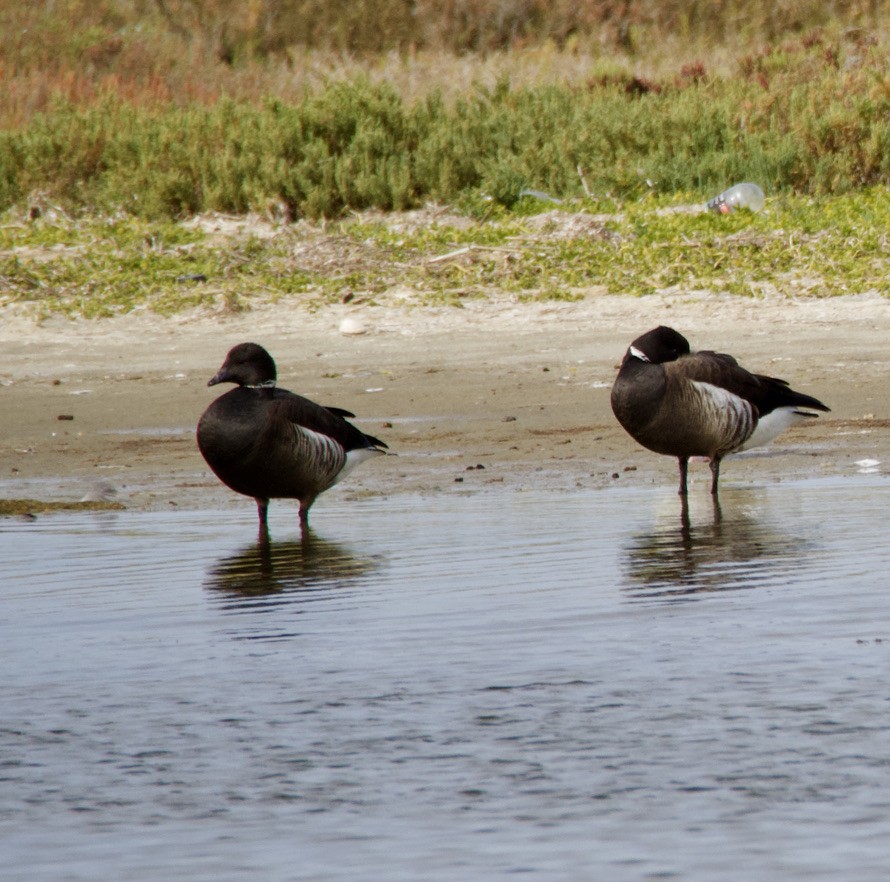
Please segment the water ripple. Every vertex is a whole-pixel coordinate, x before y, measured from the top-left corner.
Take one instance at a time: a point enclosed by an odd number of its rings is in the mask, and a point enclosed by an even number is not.
[[[889,777],[886,669],[890,660],[890,611],[887,606],[886,480],[859,475],[854,481],[724,488],[722,509],[694,494],[685,514],[673,493],[650,490],[389,498],[317,507],[314,532],[304,538],[282,531],[268,544],[253,543],[254,516],[209,511],[62,515],[0,524],[4,616],[0,624],[3,717],[0,730],[0,817],[6,874],[45,882],[93,878],[229,880],[256,878],[358,882],[505,878],[521,872],[540,880],[677,878],[729,882],[742,878],[883,880],[886,875]]]
[[[639,533],[627,544],[622,565],[628,582],[622,589],[631,599],[673,601],[680,599],[694,599],[701,594],[787,585],[809,569],[818,551],[813,541],[794,534],[762,517],[754,517],[746,507],[734,504],[728,513],[717,500],[708,500],[710,511],[691,516],[688,502],[677,500],[675,513],[654,527]]]

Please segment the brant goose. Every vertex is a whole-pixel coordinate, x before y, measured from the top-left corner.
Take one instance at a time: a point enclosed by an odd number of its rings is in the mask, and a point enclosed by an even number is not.
[[[786,381],[748,372],[730,355],[709,351],[691,352],[688,341],[672,328],[660,326],[635,339],[625,354],[611,393],[612,410],[623,428],[641,445],[657,453],[678,457],[680,477],[679,494],[686,495],[688,459],[692,456],[709,456],[712,475],[711,493],[717,495],[720,464],[725,455],[767,443],[792,424],[817,415],[801,408],[829,412],[828,407],[813,397],[792,390]]]
[[[318,495],[336,483],[363,460],[385,453],[386,443],[362,432],[344,419],[355,415],[342,409],[322,406],[276,386],[276,368],[274,360],[264,348],[254,343],[242,343],[229,350],[222,367],[207,385],[231,382],[238,385],[214,401],[202,415],[197,427],[197,444],[206,462],[221,481],[234,491],[254,498],[257,504],[261,534],[266,531],[269,499],[292,498],[300,500],[300,526],[307,526],[309,510]]]

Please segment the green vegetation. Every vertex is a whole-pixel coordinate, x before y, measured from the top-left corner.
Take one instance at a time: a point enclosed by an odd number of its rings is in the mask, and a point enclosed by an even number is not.
[[[403,210],[433,201],[458,205],[484,192],[510,207],[527,186],[564,198],[592,194],[630,200],[651,190],[665,194],[692,190],[702,196],[740,178],[758,180],[768,192],[841,193],[890,180],[890,62],[879,53],[867,51],[857,66],[841,71],[834,56],[818,41],[751,60],[748,76],[726,80],[694,77],[631,91],[623,78],[590,84],[513,88],[505,81],[448,103],[437,92],[409,105],[393,88],[363,79],[331,83],[292,105],[272,98],[258,104],[224,99],[212,104],[143,106],[111,97],[85,108],[62,101],[19,127],[0,132],[0,209],[25,204],[37,195],[71,210],[122,211],[148,219],[184,217],[203,212],[281,211],[289,219],[339,216],[351,209]]]
[[[0,302],[30,303],[41,314],[104,316],[143,307],[167,314],[194,307],[244,310],[259,299],[293,298],[310,307],[349,298],[383,302],[398,288],[413,302],[459,303],[468,297],[573,298],[594,290],[638,294],[675,287],[757,295],[775,289],[821,295],[886,290],[888,187],[890,180],[890,36],[883,24],[890,0],[722,0],[718,3],[609,0],[580,4],[535,0],[459,0],[445,5],[422,0],[34,0],[0,0],[0,72],[5,82],[0,114]],[[769,196],[767,213],[724,217],[677,211],[744,179],[759,181]],[[426,211],[426,222],[411,226],[378,212]],[[555,205],[522,195],[529,189],[562,200],[561,211],[540,218]],[[241,220],[216,233],[206,217],[221,213]]]
[[[477,205],[478,219],[441,210],[398,214],[365,213],[332,223],[273,224],[256,219],[203,221],[178,224],[131,219],[16,218],[10,214],[0,228],[0,302],[28,304],[37,314],[100,317],[146,308],[166,315],[194,308],[237,311],[284,297],[308,310],[338,302],[459,305],[471,298],[527,300],[575,299],[597,293],[644,295],[667,290],[750,296],[870,294],[890,295],[886,233],[888,194],[883,186],[832,197],[782,196],[769,199],[764,213],[720,215],[699,211],[681,196],[648,198],[624,204],[579,202],[557,208],[526,197],[511,211],[490,200]]]

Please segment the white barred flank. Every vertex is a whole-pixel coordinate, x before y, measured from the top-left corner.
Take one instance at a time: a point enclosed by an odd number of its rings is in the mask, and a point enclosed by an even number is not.
[[[342,445],[331,437],[295,424],[295,461],[305,464],[303,468],[310,471],[320,486],[328,487],[337,480],[347,461],[347,455]]]
[[[744,450],[767,444],[792,425],[815,416],[814,414],[803,412],[792,406],[778,408],[761,418],[754,432],[740,449]]]
[[[357,466],[368,459],[378,455],[383,455],[384,451],[373,447],[357,448],[346,452],[341,444],[331,437],[295,424],[295,459],[300,462],[309,464],[313,476],[320,486],[327,488],[343,479]]]
[[[338,482],[347,475],[357,466],[368,459],[380,455],[385,455],[385,451],[377,448],[368,447],[351,450],[346,453],[346,461],[344,466],[334,479],[334,483]]]
[[[694,380],[690,383],[699,392],[703,409],[712,428],[714,435],[725,439],[721,453],[736,451],[755,434],[756,421],[753,406],[745,399],[727,390],[709,383]]]

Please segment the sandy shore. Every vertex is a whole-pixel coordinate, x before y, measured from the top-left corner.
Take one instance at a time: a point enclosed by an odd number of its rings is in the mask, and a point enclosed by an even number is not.
[[[264,344],[278,361],[280,385],[318,401],[354,411],[362,428],[384,439],[399,457],[375,459],[319,500],[317,510],[364,495],[467,493],[506,487],[511,489],[597,487],[618,481],[633,486],[674,486],[677,463],[638,448],[617,425],[609,407],[609,388],[629,340],[658,323],[670,324],[688,336],[693,347],[731,351],[747,368],[778,376],[829,404],[833,412],[785,434],[768,448],[727,460],[722,474],[725,488],[818,475],[853,475],[875,459],[881,472],[890,458],[890,362],[887,355],[890,303],[879,298],[768,301],[660,296],[645,299],[592,296],[578,303],[469,303],[466,308],[333,307],[311,315],[285,303],[235,316],[192,315],[169,320],[142,314],[90,323],[55,319],[40,324],[9,309],[2,318],[2,489],[3,498],[80,499],[100,483],[114,487],[117,500],[129,508],[204,506],[226,510],[253,505],[219,486],[196,450],[193,428],[202,410],[221,390],[205,386],[231,345],[248,339]],[[707,493],[709,474],[705,465],[693,464],[691,493]],[[339,330],[345,317],[355,320],[366,332],[346,335]],[[288,502],[273,503],[272,523],[288,517]]]

